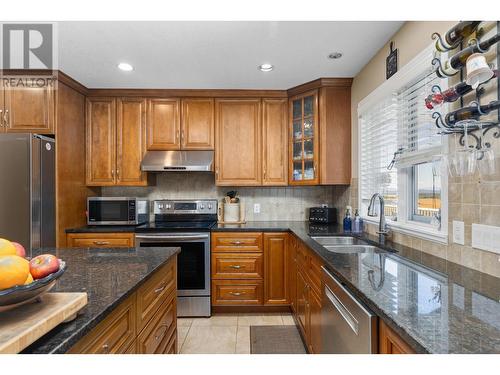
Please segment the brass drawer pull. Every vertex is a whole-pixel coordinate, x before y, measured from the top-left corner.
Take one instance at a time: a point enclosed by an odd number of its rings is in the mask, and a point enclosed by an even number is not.
[[[108,245],[111,243],[108,241],[94,241],[94,244],[97,245]]]
[[[109,346],[107,343],[103,345],[102,346],[103,353],[108,354],[109,352]]]
[[[246,293],[242,292],[230,292],[231,295],[236,296],[240,296]]]
[[[233,241],[232,244],[234,245],[238,245],[236,246],[244,244],[244,242],[240,241]]]
[[[231,265],[228,267],[235,269],[239,269],[244,268],[244,266],[238,265]]]
[[[163,284],[162,286],[154,290],[155,293],[157,294],[161,292],[166,288],[166,284]]]
[[[163,338],[166,331],[168,327],[168,325],[166,324],[161,325],[158,329],[158,331],[162,328],[164,328],[163,332],[161,334],[159,333],[156,334],[154,338],[158,341],[159,339]]]

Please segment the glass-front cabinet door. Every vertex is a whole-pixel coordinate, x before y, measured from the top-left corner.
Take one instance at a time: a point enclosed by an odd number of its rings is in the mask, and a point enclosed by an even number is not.
[[[307,93],[295,96],[290,99],[290,121],[291,127],[290,148],[290,174],[289,178],[290,184],[299,185],[310,185],[317,184],[319,180],[317,164],[318,158],[318,93],[316,90]]]

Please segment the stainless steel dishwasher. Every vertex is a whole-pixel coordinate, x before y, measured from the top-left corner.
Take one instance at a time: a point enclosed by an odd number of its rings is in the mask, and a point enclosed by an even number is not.
[[[370,311],[359,302],[350,293],[326,268],[322,267],[322,276],[323,282],[321,322],[322,328],[321,332],[322,340],[322,353],[327,354],[368,354],[377,352],[377,316]]]

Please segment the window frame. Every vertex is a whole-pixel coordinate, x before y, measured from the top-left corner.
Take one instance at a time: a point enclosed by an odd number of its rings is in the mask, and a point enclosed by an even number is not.
[[[414,180],[412,171],[415,165],[427,162],[434,162],[438,160],[444,160],[440,157],[447,152],[448,144],[443,138],[440,155],[425,158],[407,166],[398,168],[397,173],[397,216],[396,220],[386,217],[387,224],[394,231],[436,242],[448,244],[448,173],[444,162],[440,162],[441,192],[441,225],[439,230],[433,224],[419,221],[412,218],[414,187],[416,180]],[[434,54],[435,49],[434,44],[431,44],[395,74],[376,89],[358,104],[358,131],[357,135],[358,153],[358,171],[361,171],[362,158],[361,153],[361,126],[360,115],[365,111],[388,96],[402,88],[423,73],[423,65],[425,61],[430,65],[429,55]],[[358,177],[358,204],[361,217],[367,222],[373,224],[378,224],[380,217],[368,217],[362,198],[362,179]],[[443,87],[447,87],[447,81],[443,80]]]

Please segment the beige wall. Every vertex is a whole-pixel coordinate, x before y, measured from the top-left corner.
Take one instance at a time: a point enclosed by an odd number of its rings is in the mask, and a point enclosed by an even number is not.
[[[472,223],[500,226],[500,139],[491,140],[492,146],[496,153],[497,169],[495,175],[483,176],[477,174],[463,178],[450,178],[448,186],[448,230],[449,234],[448,245],[439,244],[394,232],[392,240],[405,245],[495,276],[500,277],[500,255],[472,248],[471,243],[471,227]],[[360,72],[353,80],[352,93],[352,143],[353,178],[350,190],[350,202],[354,207],[358,207],[358,170],[357,107],[359,102],[385,81],[385,63],[389,48],[389,41]],[[396,34],[391,38],[399,52],[399,65],[400,69],[421,51],[431,43],[431,33],[436,31],[442,34],[457,22],[425,22],[406,22]],[[454,220],[464,221],[465,225],[465,246],[453,244],[451,233],[451,223]],[[483,103],[496,99],[496,84],[489,84],[487,93],[483,99]],[[449,137],[449,143],[451,150],[455,141],[453,137]],[[375,227],[371,225],[367,228],[370,233],[375,231]],[[466,98],[465,103],[471,102],[472,98]],[[495,27],[492,22],[485,27]],[[488,57],[495,58],[494,54],[490,53]]]

